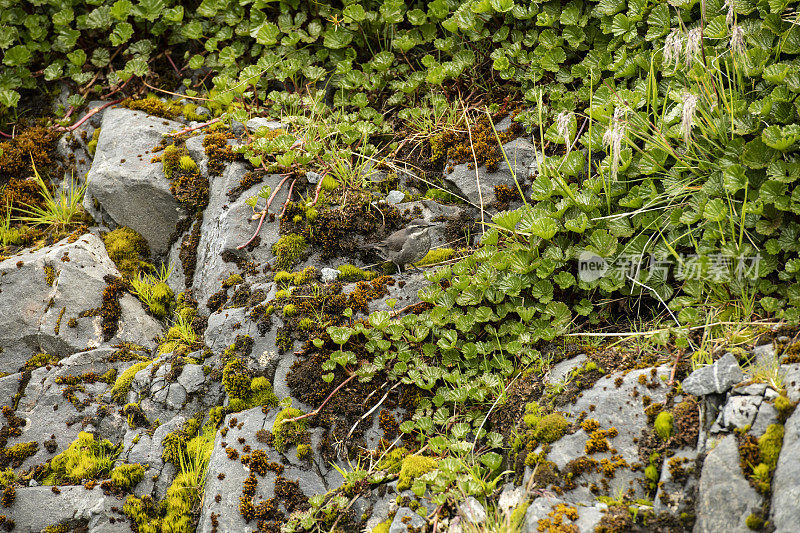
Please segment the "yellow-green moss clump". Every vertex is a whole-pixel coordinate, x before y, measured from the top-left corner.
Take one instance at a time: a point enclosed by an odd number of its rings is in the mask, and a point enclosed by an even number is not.
[[[86,480],[98,479],[110,472],[118,451],[117,447],[107,440],[96,441],[93,434],[85,432],[80,432],[78,438],[63,452],[52,459],[43,484],[50,485],[69,483],[78,484]]]
[[[410,488],[414,480],[420,476],[427,473],[436,468],[438,464],[437,460],[431,457],[412,455],[403,459],[398,479],[397,490],[402,491]]]
[[[294,234],[289,234],[280,238],[272,247],[272,251],[276,258],[276,267],[283,270],[287,270],[299,260],[301,256],[305,253],[308,246],[305,239],[302,235]]]
[[[234,358],[227,363],[224,368],[222,381],[229,398],[228,412],[236,412],[258,406],[274,406],[278,404],[278,398],[274,393],[272,385],[266,377],[260,376],[251,379],[249,372],[241,360]]]
[[[371,529],[371,533],[389,533],[391,526],[392,521],[393,520],[389,519],[380,523]]]
[[[46,353],[39,353],[30,357],[26,362],[23,368],[23,370],[31,371],[38,368],[48,365],[54,364],[58,362],[58,358],[50,354]]]
[[[175,305],[175,298],[174,291],[170,288],[168,284],[164,282],[160,282],[152,287],[150,294],[150,298],[147,303],[150,310],[153,315],[158,318],[163,319],[170,316]]]
[[[303,460],[309,457],[311,450],[311,446],[308,444],[300,444],[297,446],[297,450],[296,454],[298,459]]]
[[[403,446],[402,448],[396,448],[386,453],[376,466],[376,470],[381,470],[385,471],[389,474],[395,474],[399,472],[402,466],[403,460],[409,451]]]
[[[339,186],[339,182],[329,174],[325,174],[322,180],[321,187],[324,191],[331,191],[335,189]]]
[[[193,172],[198,170],[198,167],[195,161],[188,155],[182,155],[179,160],[179,168],[185,172]]]
[[[133,365],[127,369],[117,377],[111,391],[111,396],[113,401],[123,401],[129,390],[136,373],[150,365],[151,361],[142,361]]]
[[[128,491],[141,481],[144,476],[145,468],[139,464],[123,464],[114,468],[111,473],[111,479],[115,487],[116,487],[124,491]]]
[[[284,453],[289,446],[301,444],[307,433],[307,419],[284,423],[284,420],[295,418],[305,414],[300,410],[295,408],[287,407],[278,414],[272,426],[273,447],[278,451]]]
[[[455,250],[451,248],[439,248],[430,250],[423,259],[414,264],[417,266],[423,266],[441,263],[450,259],[455,255]]]
[[[780,422],[785,422],[793,412],[797,403],[791,401],[786,395],[781,395],[776,397],[773,404],[778,413],[778,418]]]
[[[775,424],[771,424],[767,429],[765,433],[758,440],[761,461],[768,465],[771,471],[776,467],[780,452],[782,447],[785,429],[783,425]]]
[[[755,514],[750,514],[746,519],[745,525],[751,530],[755,531],[759,531],[764,527],[765,523],[764,519],[760,516]]]
[[[549,443],[555,442],[563,436],[570,425],[568,421],[559,413],[552,413],[540,419],[537,427],[534,432],[534,437],[538,442]]]
[[[339,275],[338,280],[347,282],[370,281],[378,276],[376,273],[370,271],[366,271],[350,264],[346,264],[338,267]]]
[[[674,429],[674,418],[672,413],[667,411],[661,411],[655,419],[654,426],[655,432],[663,441],[667,441],[672,436]]]
[[[129,227],[123,226],[112,231],[106,234],[103,239],[108,255],[115,264],[124,277],[129,278],[136,276],[150,254],[149,248],[147,242],[142,235]]]
[[[93,132],[91,140],[87,144],[87,150],[89,154],[93,157],[95,155],[99,137],[102,128],[96,128]]]
[[[150,94],[142,99],[135,99],[129,98],[120,103],[121,106],[134,110],[142,111],[148,114],[168,119],[174,119],[182,113],[183,107],[179,100],[162,101],[154,94]]]

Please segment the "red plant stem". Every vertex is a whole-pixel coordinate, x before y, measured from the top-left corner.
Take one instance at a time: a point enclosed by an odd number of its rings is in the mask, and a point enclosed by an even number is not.
[[[193,127],[184,129],[178,132],[174,132],[167,135],[171,136],[177,136],[197,130],[203,128],[220,121],[222,117],[218,117],[209,121]]]
[[[68,119],[74,111],[74,107],[72,106],[70,106],[67,110],[63,118],[64,119]]]
[[[326,173],[324,174],[323,174],[319,181],[315,190],[315,196],[313,201],[311,205],[312,207],[315,206],[318,200],[319,195],[321,191],[323,179],[328,174]]]
[[[282,420],[280,424],[284,424],[290,422],[295,422],[302,419],[317,415],[330,399],[345,385],[357,376],[357,374],[353,373],[328,395],[328,396],[317,409],[303,415],[296,417]]]
[[[0,131],[0,136],[7,137],[5,138],[13,139],[14,137],[14,135],[11,135],[4,132]]]
[[[241,250],[250,244],[256,237],[260,231],[269,208],[276,194],[280,189],[285,181],[290,177],[287,174],[272,193],[267,201],[266,208],[262,211],[258,226],[256,230],[250,239],[245,243],[237,247],[237,250]]]
[[[116,93],[122,90],[129,82],[134,77],[131,77],[123,83],[118,86],[117,88],[102,96],[101,98],[107,98]]]
[[[68,132],[73,131],[79,127],[87,120],[95,114],[104,109],[112,105],[120,103],[123,99],[118,99],[102,105],[89,111],[86,115],[73,125],[67,127],[57,126],[53,128],[54,130]]]
[[[171,65],[177,74],[180,76],[181,72],[177,67],[171,58],[170,54],[167,52],[165,52],[165,55]]]
[[[282,218],[291,200],[294,185],[296,181],[296,180],[297,179],[293,180],[290,186],[288,193],[287,198],[283,206],[283,208],[278,218]]]

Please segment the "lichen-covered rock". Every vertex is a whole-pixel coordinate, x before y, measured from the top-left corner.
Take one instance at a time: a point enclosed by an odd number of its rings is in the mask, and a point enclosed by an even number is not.
[[[528,182],[528,178],[535,173],[537,154],[536,148],[530,140],[520,137],[503,145],[503,149],[511,165],[506,162],[505,158],[501,159],[495,172],[489,172],[485,166],[480,166],[477,170],[480,182],[480,191],[473,163],[467,162],[453,166],[452,172],[445,172],[444,179],[454,190],[458,194],[473,204],[487,206],[496,200],[495,193],[495,186],[505,186],[516,191],[517,181],[522,187]]]
[[[155,346],[154,337],[161,332],[161,325],[146,313],[142,305],[136,298],[125,292],[118,293],[118,308],[114,296],[105,293],[112,279],[120,274],[107,255],[102,241],[93,234],[85,234],[73,242],[68,239],[33,252],[17,255],[0,262],[0,290],[4,305],[0,306],[0,372],[15,372],[34,354],[42,352],[61,357],[86,349],[126,342],[130,342],[150,348]]]
[[[784,532],[795,531],[800,523],[800,478],[800,410],[796,410],[786,422],[783,443],[777,465],[772,482],[771,520],[777,532]]]
[[[152,161],[157,154],[153,150],[161,141],[162,135],[183,128],[182,124],[149,115],[142,112],[123,108],[113,108],[105,111],[93,163],[88,175],[88,185],[83,205],[97,220],[101,220],[112,226],[129,226],[144,236],[154,254],[160,255],[166,253],[171,237],[184,213],[170,191],[170,183],[164,175],[161,163]]]
[[[756,491],[744,477],[741,470],[737,441],[735,435],[727,435],[708,454],[704,462],[697,495],[695,533],[716,532],[738,532],[745,533],[750,529],[744,524],[748,516],[761,508],[761,498]]]

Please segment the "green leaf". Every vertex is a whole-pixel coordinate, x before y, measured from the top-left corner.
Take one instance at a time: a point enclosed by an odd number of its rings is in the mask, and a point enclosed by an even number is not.
[[[726,219],[729,215],[729,211],[725,203],[720,198],[715,198],[706,203],[703,214],[703,217],[708,220],[714,222],[720,222]]]
[[[800,125],[796,124],[792,124],[782,127],[773,124],[764,129],[761,136],[764,143],[768,146],[777,150],[786,151],[796,143],[800,138]]]
[[[118,46],[128,41],[132,37],[133,33],[133,29],[132,25],[126,22],[119,22],[115,25],[110,38],[111,44],[114,46]]]
[[[553,238],[558,231],[558,225],[556,221],[548,217],[543,217],[535,220],[529,225],[528,229],[532,235],[534,235],[544,240],[549,240]]]
[[[345,7],[342,13],[346,20],[360,22],[364,21],[366,17],[366,13],[363,7],[359,4],[352,4]]]
[[[21,95],[17,91],[5,89],[1,89],[0,92],[0,105],[4,106],[7,108],[12,108],[16,107]]]
[[[385,0],[379,9],[383,22],[390,24],[396,24],[403,21],[403,14],[405,10],[405,2],[402,0]]]
[[[67,57],[72,64],[79,67],[83,66],[85,64],[87,57],[85,51],[81,49],[77,49],[67,55]]]
[[[414,9],[407,12],[406,15],[407,18],[410,23],[415,26],[421,26],[427,22],[427,14],[423,11],[419,9]]]
[[[353,39],[353,35],[350,31],[340,27],[332,26],[325,31],[324,35],[323,46],[336,50],[341,49],[349,45]]]
[[[616,251],[618,244],[618,239],[606,230],[599,229],[592,232],[589,241],[591,249],[601,257],[605,258],[613,256]]]
[[[271,22],[266,22],[258,28],[255,36],[256,42],[263,45],[270,46],[276,44],[281,32],[277,25]]]
[[[31,53],[25,45],[16,45],[6,51],[3,59],[3,63],[13,67],[25,65],[30,62],[32,57]]]
[[[93,29],[106,29],[110,27],[112,22],[111,8],[108,6],[100,6],[92,11],[86,18],[86,27]]]
[[[510,11],[514,6],[514,0],[490,0],[490,4],[493,9],[498,12],[503,13]]]
[[[723,185],[727,193],[733,194],[746,187],[748,182],[748,179],[744,167],[738,164],[732,164],[723,170]]]

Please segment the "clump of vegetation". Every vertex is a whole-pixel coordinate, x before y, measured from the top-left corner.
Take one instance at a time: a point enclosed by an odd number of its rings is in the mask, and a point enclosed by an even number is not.
[[[274,406],[278,405],[278,399],[275,395],[271,384],[267,378],[262,376],[251,377],[251,373],[240,359],[234,357],[224,366],[222,381],[229,399],[228,412],[236,412],[258,406]]]
[[[109,440],[96,441],[92,433],[80,432],[77,439],[63,452],[54,457],[50,462],[44,481],[45,485],[72,484],[79,484],[87,480],[99,479],[110,474],[115,460],[120,451],[120,447],[113,445]]]
[[[141,481],[144,476],[145,471],[144,466],[137,464],[123,464],[114,468],[111,472],[111,479],[115,487],[124,491],[128,491]]]
[[[122,226],[102,236],[108,254],[111,259],[125,278],[130,279],[135,277],[143,267],[147,266],[150,253],[149,247],[144,237],[134,230],[126,226]]]
[[[301,410],[295,408],[287,407],[277,415],[272,428],[272,444],[275,449],[282,453],[286,451],[289,446],[294,445],[302,444],[303,440],[307,435],[307,419],[284,422],[284,421],[301,416],[304,414]]]
[[[337,266],[339,273],[338,280],[346,282],[369,281],[377,277],[377,274],[371,271],[366,271],[349,264]]]
[[[432,457],[417,455],[413,455],[403,458],[399,474],[397,488],[399,492],[411,488],[413,481],[420,476],[429,472],[437,467],[438,461]]]
[[[424,258],[416,263],[414,264],[419,267],[441,263],[449,260],[455,256],[455,250],[451,248],[438,248],[430,250]]]
[[[654,426],[655,432],[663,441],[667,441],[672,435],[674,431],[674,419],[673,414],[667,411],[661,411],[655,419]]]
[[[284,270],[291,268],[305,253],[308,246],[305,239],[302,235],[294,234],[289,234],[281,237],[272,247],[272,251],[276,258],[276,268]]]
[[[118,376],[111,390],[111,397],[113,401],[120,402],[124,400],[130,388],[136,373],[148,367],[152,361],[141,361],[128,368]]]

